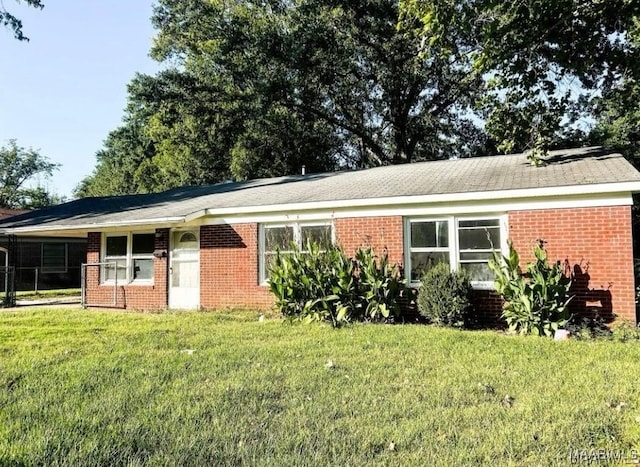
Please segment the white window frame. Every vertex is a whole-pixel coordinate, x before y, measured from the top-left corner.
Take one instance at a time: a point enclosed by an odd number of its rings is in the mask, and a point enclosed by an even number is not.
[[[405,271],[405,275],[411,284],[419,285],[421,281],[411,280],[411,271],[412,267],[411,260],[411,253],[414,252],[420,253],[421,252],[447,252],[449,255],[449,262],[451,263],[454,256],[455,233],[452,228],[451,217],[430,217],[426,218],[420,217],[405,218],[404,240],[405,238],[405,259],[404,263],[406,266]],[[423,223],[426,222],[447,222],[448,226],[448,247],[411,247],[411,225],[414,223]]]
[[[107,285],[111,285],[115,283],[129,285],[154,285],[153,273],[151,279],[134,279],[134,259],[154,259],[153,251],[149,253],[141,254],[133,254],[133,235],[143,234],[155,236],[155,231],[143,230],[145,231],[107,232],[102,234],[101,249],[101,262],[106,263],[111,260],[124,259],[126,263],[126,274],[124,279],[105,279],[106,275],[105,269],[110,266],[104,264],[101,268],[101,284]],[[106,256],[106,243],[108,237],[127,237],[126,255],[122,256]]]
[[[41,273],[68,273],[68,244],[65,242],[59,242],[51,241],[49,242],[42,242],[41,247]],[[45,266],[44,261],[45,245],[64,245],[64,267],[55,267]]]
[[[460,267],[460,252],[458,229],[460,221],[494,220],[498,220],[500,231],[500,245],[495,245],[497,251],[504,255],[507,250],[508,226],[507,219],[507,215],[503,213],[488,213],[490,214],[467,216],[444,216],[430,217],[414,216],[405,218],[404,227],[404,253],[405,269],[409,285],[413,287],[419,287],[422,281],[416,280],[411,280],[411,252],[414,251],[418,252],[422,250],[429,251],[443,251],[448,250],[451,270],[456,272]],[[448,248],[411,248],[411,223],[416,222],[435,222],[438,221],[448,221]],[[494,281],[472,281],[471,284],[474,289],[489,290],[494,290]]]
[[[258,281],[259,285],[268,285],[268,280],[267,273],[265,269],[266,263],[265,259],[266,237],[265,229],[274,228],[281,228],[288,227],[293,229],[293,241],[301,248],[301,229],[304,227],[324,227],[329,226],[331,229],[331,240],[332,244],[335,243],[335,227],[333,221],[318,220],[320,221],[281,222],[277,223],[261,223],[259,226],[259,268]]]

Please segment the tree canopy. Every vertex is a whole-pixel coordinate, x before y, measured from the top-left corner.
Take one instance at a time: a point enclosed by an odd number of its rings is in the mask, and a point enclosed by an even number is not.
[[[604,96],[612,97],[639,73],[640,3],[631,0],[565,0],[505,2],[494,0],[356,0],[348,2],[333,0],[246,1],[157,0],[152,20],[157,32],[150,55],[167,67],[155,76],[137,75],[129,85],[129,100],[122,126],[108,135],[95,172],[77,187],[79,196],[156,191],[174,186],[298,173],[303,165],[310,171],[373,166],[535,149],[541,152],[556,145],[581,143],[592,138],[586,124],[595,120],[596,103]]]
[[[595,1],[591,0],[564,0],[503,2],[499,0],[404,0],[401,5],[402,17],[421,20],[421,28],[417,32],[428,43],[437,44],[447,40],[448,31],[452,28],[465,31],[462,35],[469,38],[465,49],[470,61],[470,72],[484,76],[483,96],[476,101],[488,135],[497,142],[499,151],[507,152],[525,149],[543,149],[576,137],[576,122],[586,118],[597,118],[595,99],[604,94],[612,94],[624,81],[637,77],[640,70],[640,2],[629,0]]]
[[[29,41],[28,37],[24,35],[22,21],[14,15],[7,11],[4,5],[4,2],[0,1],[0,23],[12,31],[16,39],[22,41]],[[21,2],[33,7],[41,9],[44,8],[44,3],[40,0],[15,0],[19,3]]]
[[[26,186],[27,182],[40,174],[52,176],[53,171],[58,169],[59,165],[51,162],[37,151],[18,146],[16,140],[10,140],[6,146],[0,146],[0,207],[11,209],[34,209],[58,203],[61,200],[40,186],[32,187]]]

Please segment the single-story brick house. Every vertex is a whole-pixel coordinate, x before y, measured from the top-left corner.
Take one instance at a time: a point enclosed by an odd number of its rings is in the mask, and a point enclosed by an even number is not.
[[[596,311],[602,315],[636,322],[631,217],[632,194],[640,191],[640,174],[621,155],[596,147],[551,152],[543,167],[533,167],[523,154],[428,162],[333,173],[311,174],[173,189],[163,193],[82,199],[14,217],[0,226],[3,232],[18,235],[88,238],[87,267],[84,279],[86,305],[148,310],[166,308],[270,307],[273,301],[266,285],[268,264],[276,249],[287,248],[288,242],[330,238],[350,253],[363,244],[380,251],[385,247],[392,261],[400,263],[410,283],[418,285],[422,270],[432,261],[448,261],[453,269],[461,268],[470,272],[475,289],[479,320],[497,317],[501,302],[491,293],[492,277],[486,265],[493,247],[505,250],[509,238],[525,261],[532,259],[532,249],[537,239],[545,239],[550,259],[562,261],[574,274],[575,311]]]

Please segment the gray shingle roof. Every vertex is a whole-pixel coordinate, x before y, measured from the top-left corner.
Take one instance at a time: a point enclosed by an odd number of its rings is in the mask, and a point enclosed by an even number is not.
[[[254,207],[279,206],[300,203],[342,202],[342,206],[348,206],[351,200],[372,200],[393,197],[406,197],[409,202],[412,197],[421,196],[517,190],[575,186],[585,186],[606,184],[635,183],[634,191],[640,190],[640,174],[619,154],[599,148],[583,148],[551,152],[546,165],[534,168],[523,154],[507,155],[419,163],[375,168],[363,170],[294,176],[173,189],[162,193],[98,198],[86,198],[13,217],[0,222],[0,229],[38,229],[85,228],[107,225],[133,225],[143,221],[159,223],[178,222],[190,215],[207,210],[242,208],[247,213]]]

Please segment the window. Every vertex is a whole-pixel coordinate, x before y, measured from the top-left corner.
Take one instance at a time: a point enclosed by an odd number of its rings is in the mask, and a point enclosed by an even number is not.
[[[177,245],[176,245],[178,249],[198,249],[198,240],[196,236],[193,232],[176,232],[176,241]]]
[[[501,250],[503,237],[500,217],[482,218],[460,218],[450,217],[445,219],[407,219],[405,231],[407,250],[405,261],[410,275],[411,283],[419,283],[422,274],[434,265],[440,262],[445,262],[449,264],[452,270],[463,270],[468,273],[474,286],[479,287],[492,286],[494,278],[488,267],[488,262],[494,250]]]
[[[410,247],[411,281],[420,281],[423,272],[440,262],[450,263],[449,236],[449,222],[446,220],[438,220],[434,221],[410,221]]]
[[[122,283],[140,282],[149,283],[153,281],[154,265],[153,267],[155,237],[155,233],[129,233],[125,234],[109,234],[104,237],[103,248],[103,262],[108,264],[103,265],[102,270],[103,282],[116,281]]]
[[[55,242],[57,243],[42,243],[41,254],[41,264],[43,273],[67,273],[67,244],[65,243]]]
[[[293,252],[293,244],[297,245],[300,250],[304,252],[306,246],[310,243],[325,244],[333,242],[333,225],[328,223],[294,223],[296,224],[261,225],[260,238],[260,283],[266,282],[270,265],[276,256],[277,252],[281,254],[289,254]]]
[[[155,240],[155,234],[147,234],[132,234],[132,248],[133,280],[146,280],[151,281],[153,278],[153,255]]]
[[[480,220],[458,220],[458,239],[459,255],[458,260],[460,269],[465,270],[474,281],[481,282],[493,282],[494,276],[488,267],[488,262],[492,255],[492,251],[500,249],[500,224],[499,219],[484,219]]]

